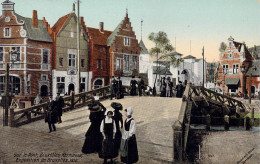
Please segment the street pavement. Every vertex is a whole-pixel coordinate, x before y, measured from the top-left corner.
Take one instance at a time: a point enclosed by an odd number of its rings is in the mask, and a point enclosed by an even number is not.
[[[99,164],[103,162],[103,160],[98,158],[98,154],[82,154],[81,149],[84,142],[86,131],[90,125],[89,118],[89,111],[86,106],[75,110],[64,113],[62,117],[63,122],[60,124],[56,124],[57,130],[56,132],[49,133],[48,125],[42,120],[25,125],[17,128],[3,127],[1,123],[0,146],[0,163],[72,163],[80,163]],[[139,163],[148,164],[172,163],[173,159],[173,133],[172,126],[178,117],[181,104],[181,99],[177,98],[145,97],[133,97],[129,96],[119,100],[108,100],[102,101],[103,105],[108,109],[112,109],[110,106],[111,102],[118,102],[122,104],[124,108],[133,107],[134,111],[133,117],[137,123],[136,135],[139,153]],[[120,158],[115,158],[116,163],[120,163]]]

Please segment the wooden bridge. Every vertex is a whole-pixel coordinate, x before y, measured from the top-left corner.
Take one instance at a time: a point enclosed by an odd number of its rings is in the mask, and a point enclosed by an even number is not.
[[[244,112],[246,109],[243,103],[237,100],[232,98],[212,91],[203,87],[199,86],[192,86],[188,83],[185,90],[182,100],[182,104],[179,115],[178,120],[174,123],[173,127],[174,135],[174,157],[175,161],[181,162],[187,160],[187,146],[190,127],[191,123],[195,123],[204,124],[209,128],[212,118],[216,117],[224,119],[224,116],[231,116],[240,117],[240,112]]]

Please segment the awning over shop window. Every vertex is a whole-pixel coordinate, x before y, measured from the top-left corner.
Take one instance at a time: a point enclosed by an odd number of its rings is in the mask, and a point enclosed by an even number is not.
[[[231,79],[226,79],[225,84],[228,85],[238,85],[240,80],[239,78],[229,78]]]

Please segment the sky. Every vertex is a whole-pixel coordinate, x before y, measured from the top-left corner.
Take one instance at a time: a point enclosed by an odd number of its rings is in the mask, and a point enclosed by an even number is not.
[[[227,43],[227,39],[231,36],[238,42],[245,42],[248,47],[252,47],[255,45],[260,45],[260,0],[81,0],[80,7],[80,16],[83,16],[87,27],[99,28],[99,22],[104,22],[104,29],[113,31],[120,22],[125,16],[127,10],[134,31],[138,40],[141,40],[141,20],[143,20],[143,30],[142,39],[148,49],[155,47],[154,43],[148,40],[148,35],[153,32],[165,31],[176,51],[186,56],[191,54],[197,58],[202,58],[202,49],[204,45],[205,58],[207,62],[217,62],[219,59],[219,46],[222,41]],[[11,0],[15,5],[15,12],[25,17],[32,17],[32,10],[37,10],[39,19],[45,17],[51,26],[61,17],[72,11],[72,5],[75,0]]]

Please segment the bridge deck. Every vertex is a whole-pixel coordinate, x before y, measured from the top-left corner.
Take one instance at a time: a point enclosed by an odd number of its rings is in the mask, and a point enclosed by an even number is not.
[[[57,128],[57,131],[52,133],[48,133],[48,125],[42,120],[22,126],[18,128],[1,127],[0,140],[1,140],[0,149],[0,163],[4,161],[8,163],[15,163],[16,158],[14,156],[15,154],[24,153],[38,153],[38,157],[40,153],[55,153],[59,154],[64,153],[77,154],[81,154],[81,148],[85,138],[85,134],[90,124],[88,117],[90,112],[85,107],[62,114],[63,124],[56,124]],[[137,124],[137,128],[136,133],[140,159],[138,163],[172,163],[173,145],[173,131],[171,127],[178,117],[181,104],[181,99],[175,98],[145,97],[126,97],[125,99],[112,101],[108,100],[102,102],[104,106],[111,109],[110,104],[115,101],[122,103],[123,107],[125,108],[130,106],[134,108],[134,112],[133,116]],[[84,155],[82,157],[76,158],[78,163],[102,163],[102,160],[98,158],[97,154]],[[120,160],[117,157],[116,161],[119,163]],[[58,158],[50,157],[53,159],[60,159]]]

